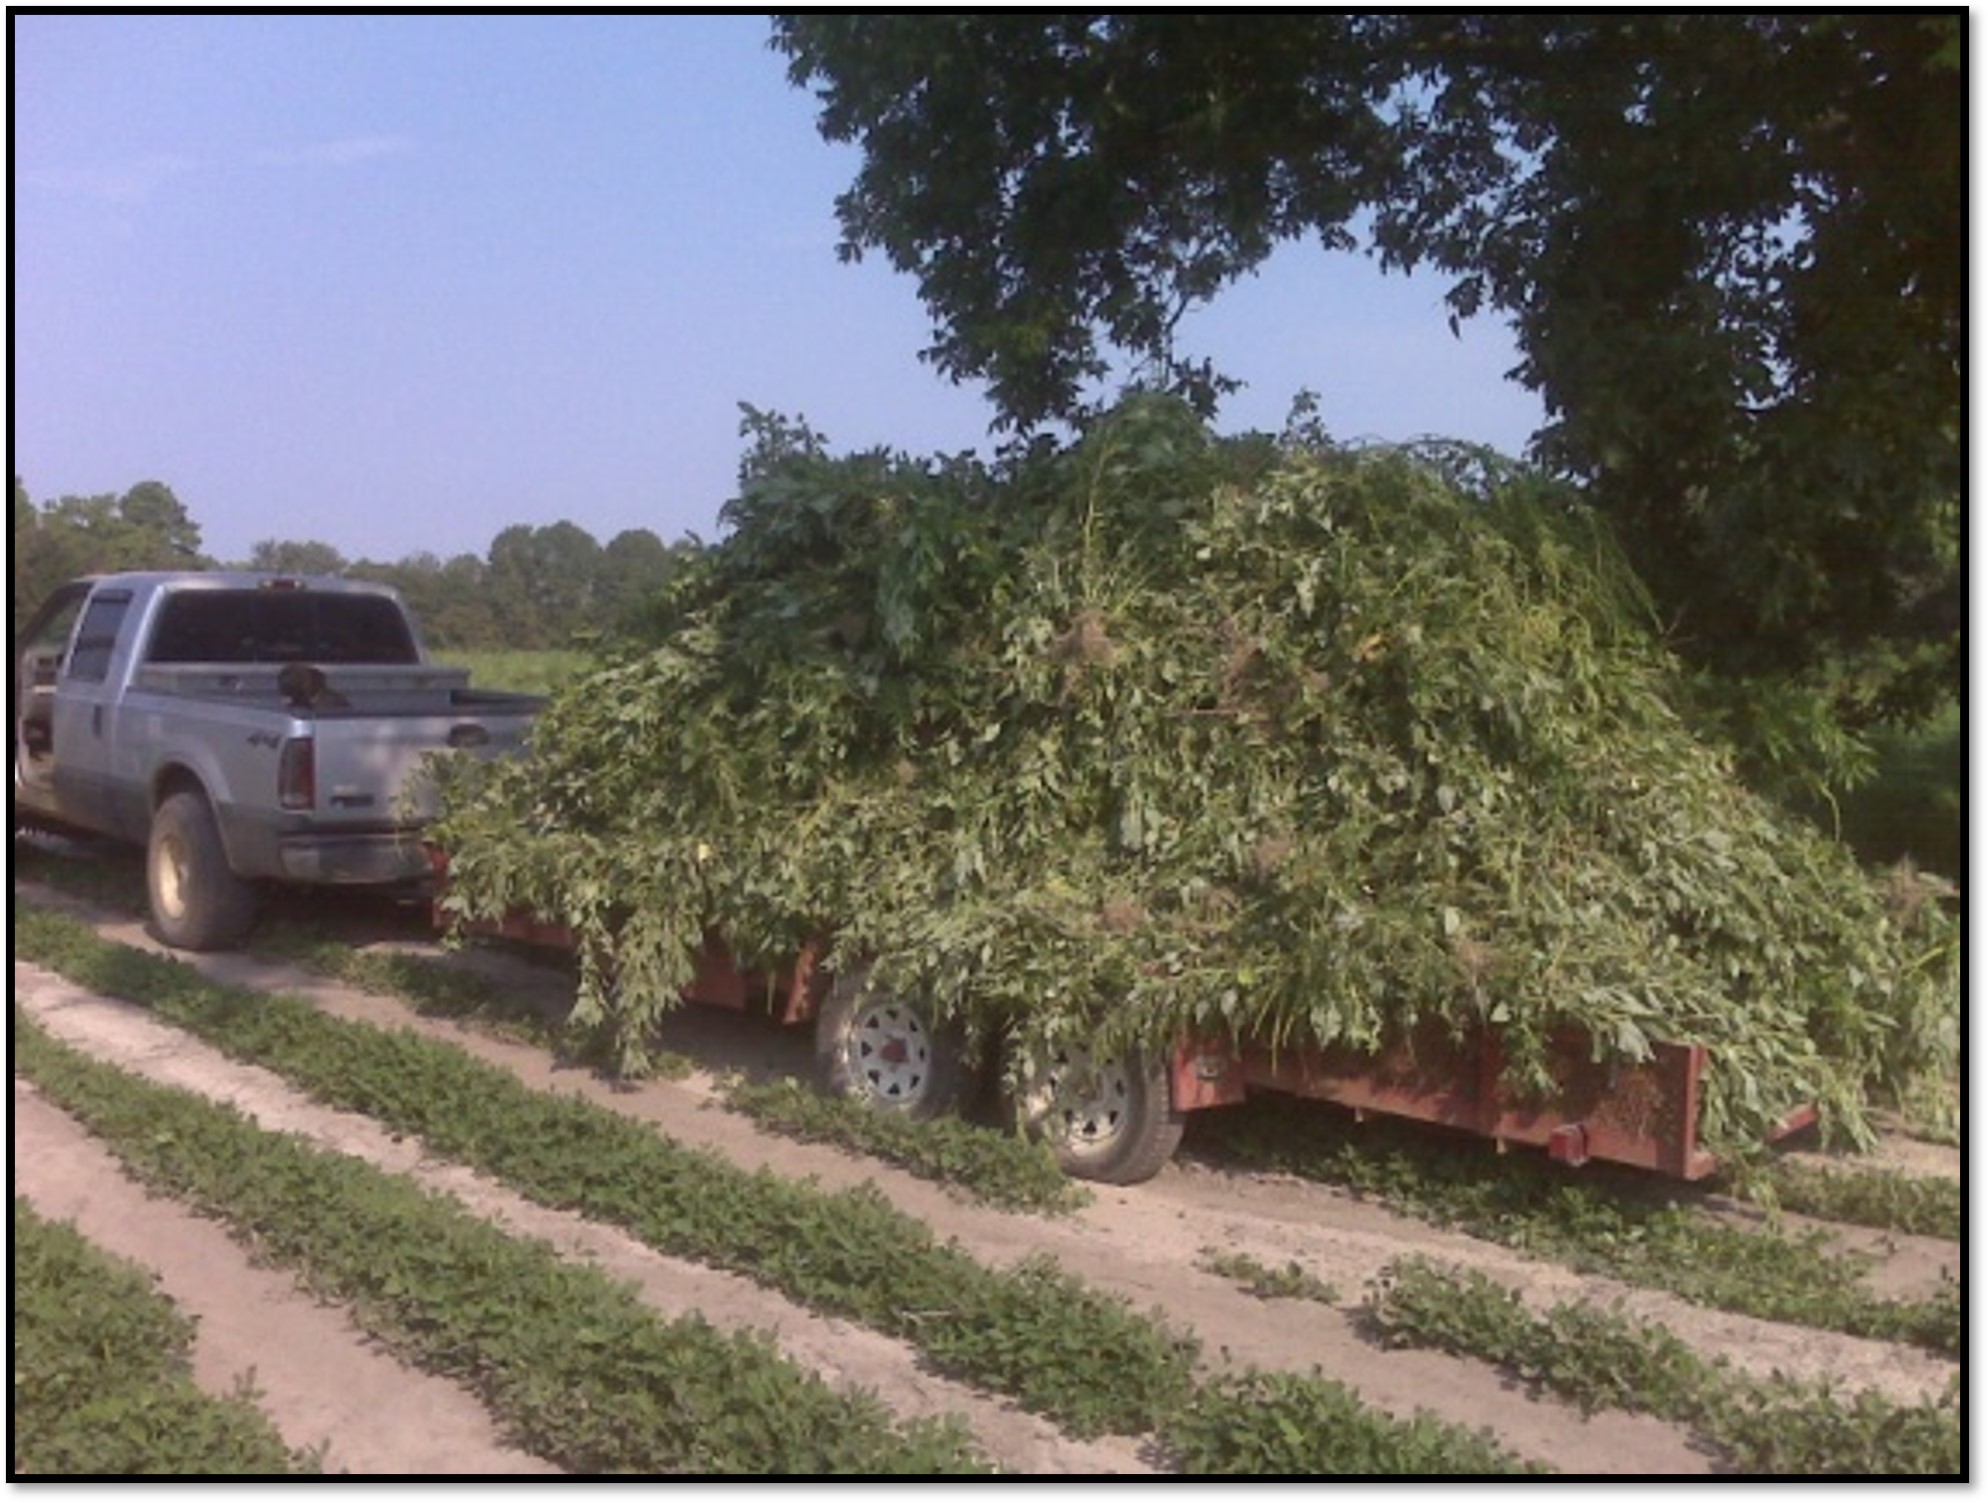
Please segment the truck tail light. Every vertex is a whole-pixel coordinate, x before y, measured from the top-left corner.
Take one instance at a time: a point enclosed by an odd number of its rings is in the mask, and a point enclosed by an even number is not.
[[[278,771],[278,803],[284,810],[305,811],[314,808],[316,802],[314,741],[307,737],[294,737],[286,740],[281,748]]]

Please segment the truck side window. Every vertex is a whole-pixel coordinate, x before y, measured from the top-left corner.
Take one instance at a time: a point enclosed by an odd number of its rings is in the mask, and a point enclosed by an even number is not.
[[[80,681],[101,682],[105,680],[118,633],[131,602],[130,593],[121,591],[94,597],[85,610],[71,650],[67,670],[69,677]]]

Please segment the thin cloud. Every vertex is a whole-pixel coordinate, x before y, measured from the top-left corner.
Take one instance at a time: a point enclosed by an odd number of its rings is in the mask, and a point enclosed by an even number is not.
[[[28,188],[109,204],[130,205],[149,200],[168,185],[218,163],[183,154],[157,154],[124,162],[93,166],[40,168],[22,172],[20,180]],[[283,167],[344,167],[412,152],[414,143],[402,136],[374,135],[334,139],[287,150],[265,150],[252,153],[249,159],[259,164]]]
[[[132,204],[149,198],[168,183],[192,173],[203,165],[197,158],[181,155],[155,155],[124,163],[98,167],[34,169],[23,174],[23,183],[32,188],[114,204]]]
[[[324,166],[343,167],[381,158],[404,154],[412,150],[412,143],[402,136],[359,136],[321,142],[290,150],[267,150],[256,153],[254,159],[260,163],[279,166]]]

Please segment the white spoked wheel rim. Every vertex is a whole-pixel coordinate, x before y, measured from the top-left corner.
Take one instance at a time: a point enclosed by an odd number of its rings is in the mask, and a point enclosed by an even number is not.
[[[921,1100],[930,1085],[933,1067],[933,1043],[930,1030],[916,1009],[897,1001],[881,1000],[860,1010],[848,1037],[849,1073],[881,1104],[894,1107],[909,1107]]]
[[[1028,1099],[1028,1114],[1042,1131],[1076,1157],[1107,1153],[1127,1129],[1134,1107],[1135,1079],[1123,1058],[1099,1062],[1088,1048],[1072,1047],[1052,1050],[1043,1057]]]

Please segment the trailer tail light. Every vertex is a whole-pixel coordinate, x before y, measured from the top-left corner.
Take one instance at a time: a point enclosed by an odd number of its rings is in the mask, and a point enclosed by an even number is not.
[[[286,740],[281,749],[278,771],[278,802],[281,809],[293,811],[309,811],[316,805],[314,742],[310,737],[293,737]]]

